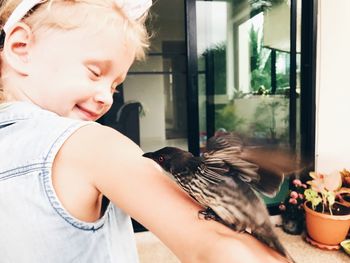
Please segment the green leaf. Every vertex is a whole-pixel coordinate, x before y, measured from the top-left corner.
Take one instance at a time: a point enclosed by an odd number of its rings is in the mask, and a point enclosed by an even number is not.
[[[316,191],[312,189],[308,189],[304,191],[304,194],[307,201],[311,202],[312,206],[312,209],[315,210],[316,206],[320,204],[322,201],[322,199]]]
[[[314,210],[315,210],[317,205],[318,205],[322,202],[322,198],[318,196],[314,198],[311,200],[311,201],[313,209]]]
[[[308,201],[312,201],[310,200],[316,197],[318,197],[318,192],[314,191],[316,190],[310,189],[306,189],[304,192],[305,197]]]
[[[327,192],[326,196],[325,194],[328,204],[329,202],[329,207],[331,208],[335,202],[335,193],[333,192]]]

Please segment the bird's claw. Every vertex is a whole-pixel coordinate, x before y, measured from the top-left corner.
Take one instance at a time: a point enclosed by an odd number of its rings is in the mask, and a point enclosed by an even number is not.
[[[198,212],[198,218],[201,219],[209,220],[213,220],[217,221],[218,219],[218,218],[214,211],[213,211],[209,208],[205,209],[207,210],[202,210]]]

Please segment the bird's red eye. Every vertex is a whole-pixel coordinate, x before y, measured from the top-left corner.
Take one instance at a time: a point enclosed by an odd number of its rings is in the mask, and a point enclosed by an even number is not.
[[[163,156],[159,156],[158,158],[158,162],[161,163],[164,161],[164,157]]]

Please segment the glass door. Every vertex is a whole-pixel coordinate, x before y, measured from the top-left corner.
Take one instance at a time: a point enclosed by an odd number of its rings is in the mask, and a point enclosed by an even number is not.
[[[220,1],[201,1],[197,0],[195,4],[196,12],[196,46],[198,78],[199,140],[201,152],[205,149],[206,139],[221,131],[235,132],[242,135],[252,145],[280,147],[289,149],[300,156],[300,96],[301,92],[300,79],[300,34],[301,2],[280,0],[270,1],[250,1],[242,0]],[[288,188],[288,182],[286,181],[279,195],[273,199],[265,198],[266,204],[274,204],[280,202]]]
[[[139,101],[142,106],[142,110],[140,116],[140,145],[144,152],[154,151],[165,146],[173,146],[188,150],[187,128],[186,77],[186,52],[185,29],[185,9],[183,0],[174,0],[170,1],[155,1],[151,9],[150,25],[148,29],[152,34],[150,48],[147,53],[147,57],[145,61],[133,64],[124,83],[124,98],[125,102]]]

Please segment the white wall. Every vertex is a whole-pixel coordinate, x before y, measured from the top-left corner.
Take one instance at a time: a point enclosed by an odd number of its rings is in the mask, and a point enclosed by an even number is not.
[[[318,44],[317,92],[316,155],[316,169],[321,172],[329,172],[346,168],[350,168],[350,64],[350,0],[340,0],[324,1],[319,1]]]
[[[143,76],[135,75],[129,75],[124,84],[124,97],[125,101],[139,101],[142,105],[146,114],[140,118],[140,135],[141,139],[150,138],[156,138],[161,140],[165,140],[165,115],[164,111],[165,105],[163,86],[163,76],[147,75],[141,75]]]
[[[130,73],[124,83],[124,100],[127,101],[133,100],[141,102],[144,108],[146,115],[140,118],[140,135],[142,143],[149,139],[153,140],[165,140],[166,131],[165,114],[164,75],[162,74],[145,74],[131,75]],[[151,11],[152,15],[152,26],[150,30],[152,34],[150,52],[162,52],[162,41],[184,41],[185,36],[184,29],[184,1],[180,0],[172,0],[170,1],[154,1]],[[145,62],[141,63],[135,63],[132,67],[130,71],[135,72],[163,72],[163,60],[161,56],[149,56]]]
[[[151,50],[153,51],[162,52],[162,40],[171,41],[176,41],[180,40],[183,41],[185,36],[184,17],[184,13],[185,9],[183,0],[154,0],[153,5],[151,9],[151,25],[151,31],[154,36],[151,40],[152,42],[151,46]]]

